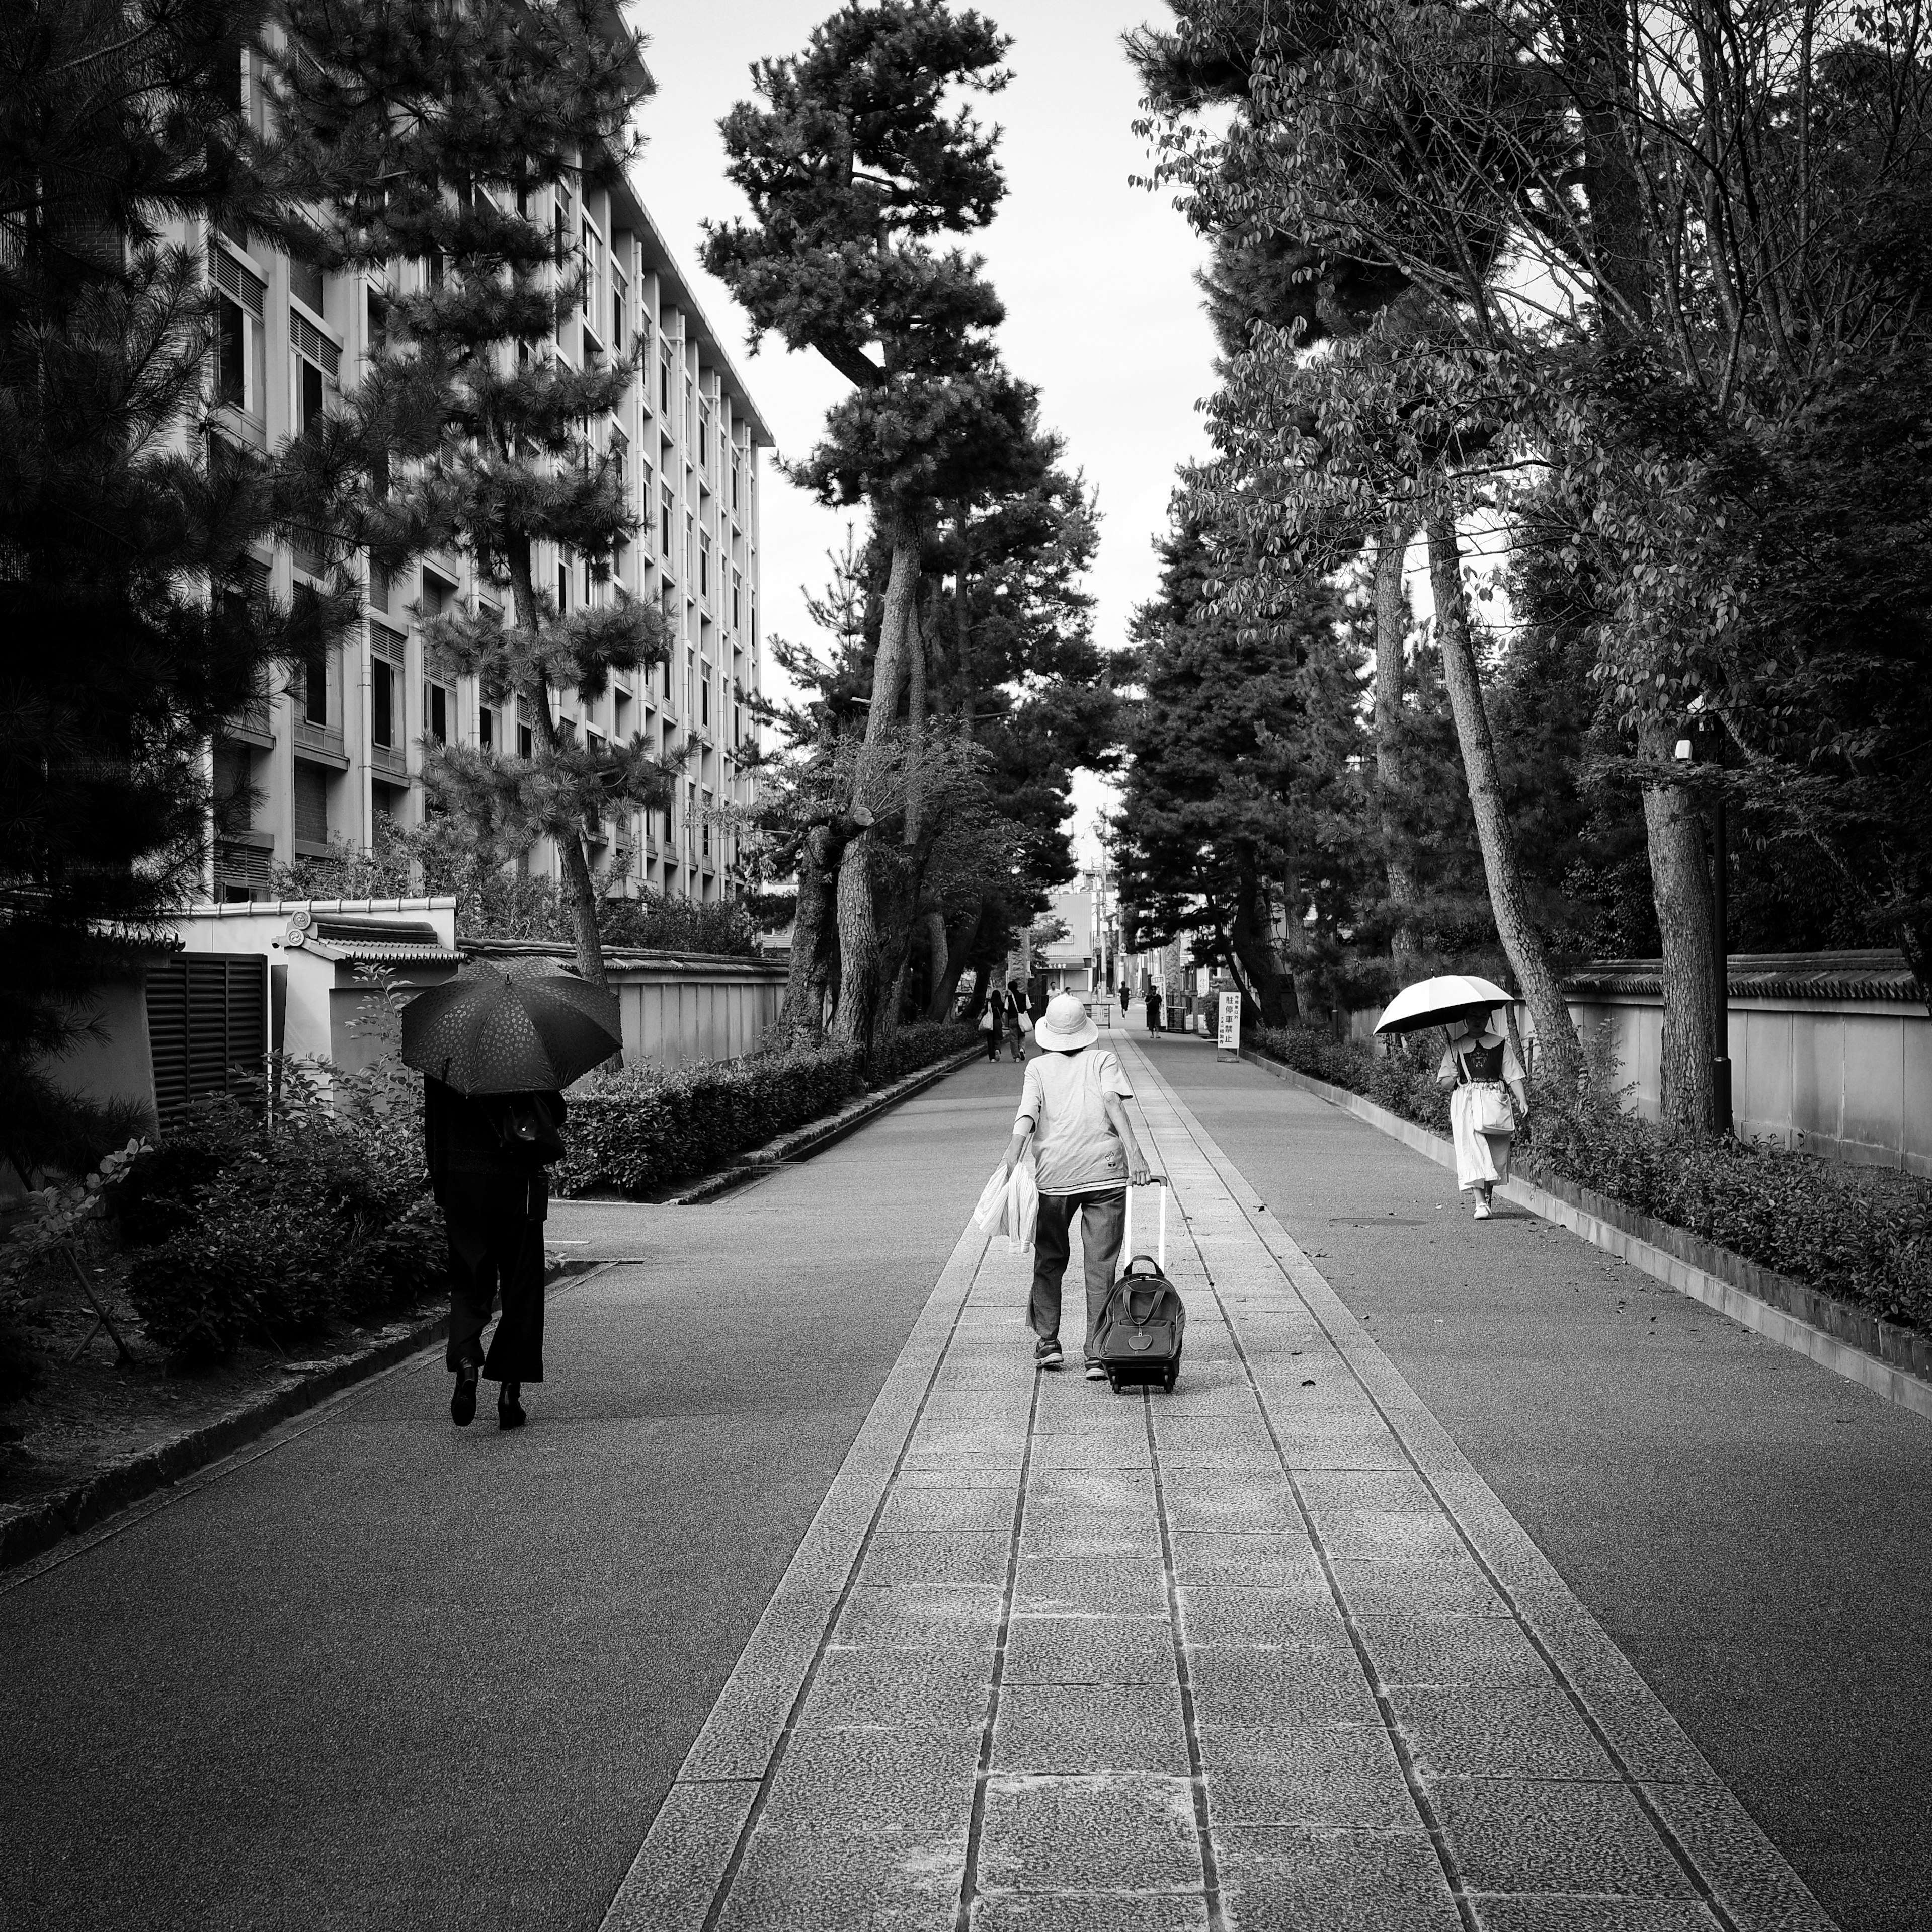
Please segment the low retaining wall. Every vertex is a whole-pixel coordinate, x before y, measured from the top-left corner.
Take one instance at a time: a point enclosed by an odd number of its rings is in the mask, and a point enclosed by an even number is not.
[[[1932,1337],[1895,1325],[1558,1176],[1518,1175],[1499,1190],[1504,1198],[1572,1232],[1670,1287],[1916,1414],[1932,1420]],[[1455,1157],[1450,1141],[1357,1094],[1301,1072],[1250,1048],[1243,1048],[1242,1060],[1355,1116],[1453,1171]]]

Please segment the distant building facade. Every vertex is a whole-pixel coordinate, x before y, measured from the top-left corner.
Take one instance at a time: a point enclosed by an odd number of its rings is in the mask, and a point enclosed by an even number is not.
[[[546,191],[530,211],[574,239],[587,272],[581,306],[560,321],[547,351],[576,366],[633,355],[640,373],[594,434],[616,454],[641,526],[601,584],[580,560],[540,545],[537,580],[571,609],[614,598],[616,586],[662,604],[676,636],[668,662],[613,683],[594,701],[569,688],[556,694],[556,713],[593,744],[643,736],[652,752],[692,746],[670,808],[611,818],[590,828],[590,858],[614,893],[644,887],[708,901],[730,896],[740,877],[737,838],[719,820],[752,799],[747,761],[758,742],[752,705],[761,685],[758,455],[771,435],[631,183],[607,190],[586,181]],[[266,898],[274,864],[328,853],[332,840],[367,848],[383,817],[407,826],[422,819],[425,751],[435,742],[527,751],[532,725],[515,707],[484,706],[476,682],[424,644],[419,620],[452,607],[494,608],[503,595],[458,556],[433,554],[394,579],[362,566],[365,615],[339,646],[292,671],[212,746],[216,796],[256,795],[250,820],[216,840],[205,888],[214,902]],[[326,274],[250,234],[221,231],[205,238],[219,316],[214,374],[218,432],[248,448],[270,452],[338,405],[368,363],[389,294],[420,286],[430,270],[422,260],[394,262],[386,274]],[[298,543],[259,553],[266,581],[284,599],[325,578],[325,559]],[[528,855],[532,872],[554,874],[558,855],[544,840]],[[257,75],[244,75],[254,112],[266,112]]]

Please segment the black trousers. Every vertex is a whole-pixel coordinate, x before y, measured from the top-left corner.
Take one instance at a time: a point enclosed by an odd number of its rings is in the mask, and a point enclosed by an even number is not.
[[[542,1191],[483,1176],[456,1175],[446,1178],[440,1192],[448,1238],[452,1315],[446,1362],[450,1369],[481,1360],[483,1376],[496,1381],[540,1383],[544,1380],[542,1345],[544,1312],[543,1217],[528,1213],[530,1204],[544,1205]],[[500,1292],[502,1312],[485,1357],[480,1340]]]

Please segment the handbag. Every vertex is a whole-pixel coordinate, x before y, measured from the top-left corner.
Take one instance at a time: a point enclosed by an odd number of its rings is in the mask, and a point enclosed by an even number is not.
[[[1023,1036],[1030,1036],[1034,1030],[1034,1022],[1029,1012],[1022,1006],[1018,1010],[1016,1016],[1016,1024],[1020,1032]]]
[[[1467,1061],[1459,1053],[1457,1058],[1472,1096],[1473,1130],[1481,1134],[1514,1134],[1516,1123],[1506,1088],[1499,1082],[1477,1082],[1468,1080],[1468,1070]]]
[[[977,1024],[977,1030],[982,1034],[989,1034],[995,1030],[996,1023],[994,1020],[992,1006],[989,1004],[982,1008]]]

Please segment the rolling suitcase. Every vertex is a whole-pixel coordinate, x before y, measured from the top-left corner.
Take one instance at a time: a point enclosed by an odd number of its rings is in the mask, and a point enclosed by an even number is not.
[[[1184,1339],[1186,1311],[1180,1294],[1165,1274],[1166,1184],[1163,1178],[1154,1183],[1161,1188],[1157,1258],[1132,1253],[1131,1190],[1128,1190],[1123,1247],[1130,1257],[1103,1309],[1096,1338],[1095,1353],[1114,1392],[1133,1386],[1156,1385],[1171,1391],[1178,1374]]]

